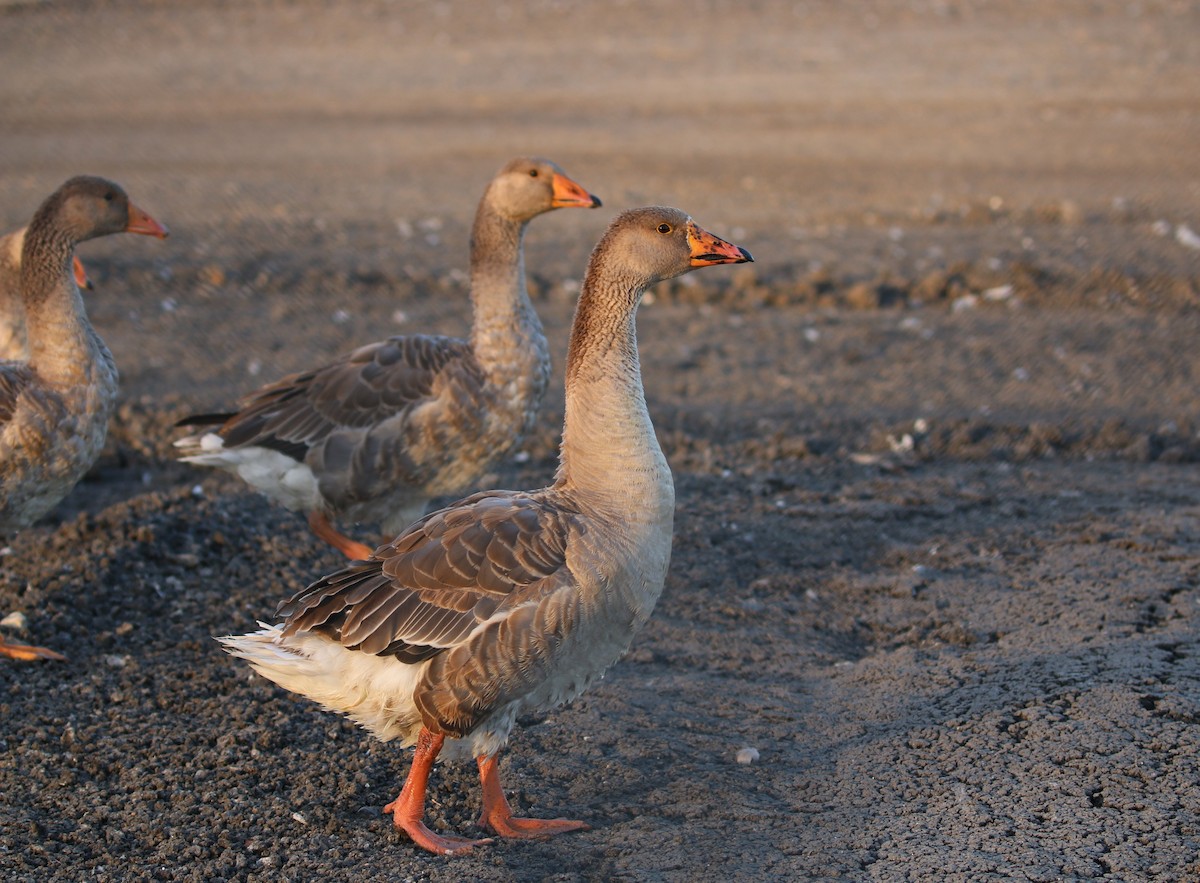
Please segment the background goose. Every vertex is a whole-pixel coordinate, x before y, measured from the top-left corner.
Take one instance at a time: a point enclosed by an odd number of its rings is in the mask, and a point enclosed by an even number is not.
[[[79,176],[67,181],[40,205],[25,233],[18,278],[25,320],[28,361],[0,363],[0,535],[26,526],[50,510],[66,495],[101,452],[117,390],[117,372],[111,353],[88,321],[73,273],[74,248],[79,242],[122,231],[165,238],[167,230],[129,200],[121,186],[99,177]],[[57,656],[49,651],[6,644],[0,636],[0,654],[25,659],[31,654]]]
[[[510,451],[531,428],[548,384],[550,360],[543,329],[526,291],[522,241],[529,221],[543,212],[565,207],[598,207],[601,203],[548,160],[521,157],[506,164],[488,186],[478,206],[471,237],[470,278],[473,324],[469,339],[421,335],[395,337],[360,348],[324,367],[290,376],[248,395],[237,413],[189,417],[179,425],[217,426],[213,431],[177,440],[185,461],[227,469],[287,508],[308,512],[312,531],[354,560],[368,557],[372,549],[337,532],[329,519],[339,515],[354,521],[381,521],[389,536],[421,515],[431,497],[462,493]]]
[[[28,351],[25,327],[25,313],[20,290],[20,268],[26,228],[22,228],[0,237],[0,361],[27,361]],[[91,285],[81,261],[76,255],[73,259],[73,271],[76,284],[81,288],[91,289]]]
[[[496,757],[520,712],[553,707],[575,697],[615,662],[650,615],[663,587],[671,550],[674,507],[674,484],[645,405],[636,341],[635,310],[647,286],[702,266],[750,261],[749,253],[706,232],[677,209],[654,207],[627,211],[615,219],[591,256],[573,325],[566,372],[566,411],[557,477],[552,486],[531,492],[493,491],[476,494],[423,518],[368,559],[320,580],[281,605],[282,624],[221,641],[271,681],[353,718],[380,738],[418,746],[400,796],[385,808],[420,847],[439,853],[462,852],[487,841],[435,834],[422,823],[428,772],[440,751],[477,758],[483,793],[482,827],[501,837],[534,837],[587,828],[583,821],[514,818],[499,782]]]

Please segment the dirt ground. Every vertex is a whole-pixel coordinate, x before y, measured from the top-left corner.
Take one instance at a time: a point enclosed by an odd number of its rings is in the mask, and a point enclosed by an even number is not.
[[[1200,6],[1191,2],[782,2],[251,2],[4,3],[0,3],[0,229],[18,227],[65,177],[84,172],[112,176],[173,232],[166,242],[115,236],[80,249],[97,287],[86,304],[122,369],[122,402],[101,461],[51,517],[9,539],[0,562],[0,614],[23,611],[29,628],[5,633],[67,652],[69,663],[0,664],[0,878],[9,881],[274,881],[1183,880],[1200,878],[1200,635]],[[388,333],[466,331],[466,238],[475,203],[496,168],[522,152],[548,155],[606,203],[596,212],[560,212],[533,222],[526,244],[531,283],[560,371],[575,293],[588,252],[615,211],[647,202],[673,204],[755,253],[757,264],[703,271],[655,291],[638,318],[648,401],[678,486],[674,559],[660,607],[626,658],[575,704],[517,727],[500,768],[520,812],[585,819],[593,829],[543,842],[501,842],[454,861],[419,853],[380,813],[407,771],[408,755],[250,674],[211,639],[268,619],[278,601],[341,563],[302,524],[231,479],[173,462],[173,421]],[[560,376],[522,454],[485,484],[536,487],[550,480],[563,408]],[[480,800],[473,764],[438,767],[428,808],[432,827],[472,834]]]

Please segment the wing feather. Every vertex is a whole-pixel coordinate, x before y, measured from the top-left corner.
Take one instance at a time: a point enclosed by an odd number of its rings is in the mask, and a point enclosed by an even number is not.
[[[473,359],[467,342],[455,338],[419,335],[393,338],[361,348],[320,369],[291,375],[264,387],[242,400],[238,412],[226,419],[217,430],[227,448],[254,446],[272,448],[302,461],[307,452],[338,430],[367,428],[405,413],[432,394],[437,375],[451,362]]]
[[[492,491],[475,495],[424,518],[366,562],[359,562],[317,581],[281,605],[277,614],[285,619],[285,635],[305,630],[322,633],[351,649],[413,661],[462,644],[481,625],[506,610],[515,611],[536,598],[566,570],[567,535],[576,528],[576,513],[539,495]]]
[[[12,418],[16,411],[18,401],[23,391],[30,383],[34,376],[33,371],[25,363],[0,363],[0,426],[7,424]]]

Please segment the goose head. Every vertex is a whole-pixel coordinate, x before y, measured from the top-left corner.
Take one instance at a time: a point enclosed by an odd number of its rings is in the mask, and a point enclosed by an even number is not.
[[[523,157],[512,160],[503,167],[490,185],[487,196],[496,210],[513,221],[524,222],[552,209],[572,207],[593,208],[601,206],[601,201],[566,175],[558,165],[549,160],[532,157]]]
[[[681,275],[700,267],[753,261],[750,252],[703,229],[683,211],[671,207],[653,206],[625,211],[616,217],[596,249],[594,260],[604,263],[609,255],[617,256],[621,266],[640,288]]]
[[[167,229],[131,201],[121,186],[104,178],[89,176],[77,176],[64,183],[43,205],[38,214],[49,215],[51,223],[65,233],[76,243],[115,233],[126,232],[165,238],[168,234]]]

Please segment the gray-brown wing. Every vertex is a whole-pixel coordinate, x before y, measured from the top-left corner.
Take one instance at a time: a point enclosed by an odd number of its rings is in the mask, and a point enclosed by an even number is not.
[[[33,379],[33,371],[27,365],[18,363],[0,363],[0,429],[4,426],[13,418],[20,395]]]
[[[437,375],[453,362],[474,362],[468,343],[459,339],[436,336],[416,335],[393,338],[366,346],[333,363],[316,370],[292,375],[265,387],[243,400],[241,409],[218,428],[226,447],[259,446],[276,450],[302,462],[310,449],[339,429],[368,427],[412,409],[431,394]]]
[[[311,631],[325,634],[349,648],[379,655],[392,655],[406,662],[418,662],[462,643],[483,622],[499,612],[535,598],[558,583],[555,578],[566,572],[566,544],[575,513],[547,503],[541,496],[501,491],[479,493],[425,517],[393,542],[380,548],[370,560],[352,565],[313,584],[280,606],[276,614],[285,618],[285,633]]]

